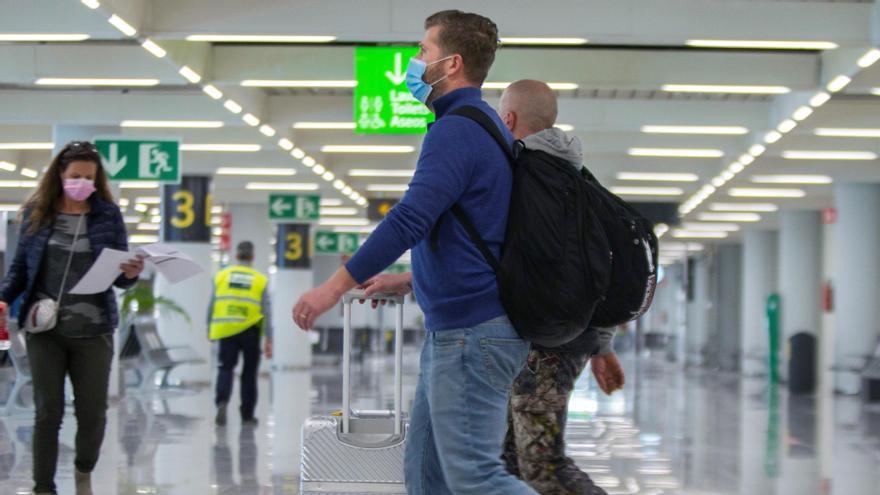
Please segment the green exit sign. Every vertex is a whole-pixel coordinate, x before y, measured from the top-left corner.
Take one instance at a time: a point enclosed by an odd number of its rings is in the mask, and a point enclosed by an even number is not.
[[[320,213],[320,195],[315,195],[271,194],[268,202],[270,220],[292,220],[305,221],[318,220]]]
[[[95,138],[95,144],[102,159],[105,170],[110,181],[153,181],[173,183],[179,183],[181,179],[181,168],[180,141],[171,139],[158,139],[154,140],[122,137]]]
[[[323,231],[317,231],[315,237],[315,252],[318,254],[352,254],[359,248],[359,235],[355,233],[339,233]]]
[[[434,115],[428,108],[413,97],[407,88],[405,82],[407,66],[411,57],[417,56],[418,47],[357,47],[355,51],[355,72],[357,83],[354,93],[354,113],[357,132],[368,134],[421,134],[426,132],[428,123],[434,121]]]

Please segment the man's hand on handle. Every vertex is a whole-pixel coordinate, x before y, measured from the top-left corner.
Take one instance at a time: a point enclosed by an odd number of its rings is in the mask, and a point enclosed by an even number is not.
[[[305,293],[294,306],[292,314],[293,320],[301,329],[306,330],[312,329],[317,319],[336,305],[345,293],[354,288],[358,284],[348,272],[345,267],[341,267],[333,276],[320,286]]]
[[[404,296],[412,292],[412,273],[408,272],[401,274],[384,274],[378,275],[370,279],[363,284],[358,286],[357,288],[365,291],[365,295],[368,297],[378,293],[385,294],[392,294],[400,296]],[[386,304],[386,300],[372,300],[371,304],[374,309],[381,303],[382,305]],[[363,304],[365,300],[359,301]]]

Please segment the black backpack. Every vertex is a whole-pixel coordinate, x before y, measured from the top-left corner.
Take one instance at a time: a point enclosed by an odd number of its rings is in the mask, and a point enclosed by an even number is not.
[[[607,292],[611,273],[611,251],[600,222],[595,213],[597,196],[588,182],[574,167],[544,152],[525,149],[519,144],[517,157],[492,119],[482,111],[474,107],[464,106],[450,113],[476,120],[501,146],[513,167],[513,185],[505,240],[500,261],[494,256],[464,210],[457,204],[450,209],[496,274],[502,303],[514,327],[522,338],[544,347],[556,347],[577,338],[589,325],[596,307]],[[435,227],[432,239],[436,248],[438,231]]]
[[[492,136],[509,158],[514,174],[506,237],[500,261],[495,258],[462,208],[457,203],[451,210],[497,275],[502,303],[513,325],[522,338],[548,348],[557,347],[575,339],[588,327],[613,327],[642,316],[651,305],[656,285],[658,245],[652,224],[627,203],[606,189],[585,168],[579,173],[571,166],[542,151],[528,150],[518,141],[515,155],[495,123],[488,115],[475,107],[463,106],[450,113],[474,120]]]

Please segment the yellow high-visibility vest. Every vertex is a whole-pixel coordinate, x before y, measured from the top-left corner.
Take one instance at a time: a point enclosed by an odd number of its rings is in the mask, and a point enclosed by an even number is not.
[[[215,278],[214,301],[210,328],[209,339],[215,340],[233,336],[261,323],[266,316],[262,312],[262,297],[268,281],[267,277],[252,268],[241,266],[234,266],[221,271]]]

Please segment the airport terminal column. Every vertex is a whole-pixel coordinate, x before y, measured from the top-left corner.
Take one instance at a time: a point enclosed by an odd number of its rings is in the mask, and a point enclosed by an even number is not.
[[[203,274],[173,285],[160,276],[155,277],[155,293],[172,300],[185,309],[191,320],[190,324],[176,315],[160,312],[158,320],[158,330],[164,344],[169,347],[180,346],[190,347],[204,360],[204,364],[180,366],[172,374],[172,378],[188,383],[211,383],[212,377],[210,345],[208,338],[207,314],[212,285],[211,206],[211,176],[183,175],[180,185],[163,185],[162,202],[162,241],[189,256],[204,268]]]
[[[710,302],[710,258],[704,254],[689,259],[689,281],[693,283],[688,289],[687,323],[686,336],[687,347],[686,364],[690,366],[702,366],[705,361],[705,355],[708,333]]]
[[[61,125],[54,125],[53,128],[54,157],[68,143],[75,140],[81,141],[84,140],[94,142],[95,137],[108,136],[114,136],[120,134],[120,128],[116,126]],[[111,365],[111,371],[109,391],[109,397],[114,398],[118,398],[123,391],[120,386],[119,367],[118,359],[114,359]],[[111,183],[111,190],[115,198],[119,199],[120,193],[120,188],[118,183]],[[118,337],[114,341],[115,351],[115,355],[119,356],[123,344]]]
[[[277,225],[276,256],[277,271],[270,278],[272,293],[272,313],[274,332],[274,353],[273,364],[280,369],[309,369],[312,363],[312,352],[309,334],[298,329],[293,323],[291,311],[294,304],[304,293],[312,288],[314,284],[311,241],[311,225],[306,223],[282,223]]]
[[[804,332],[817,337],[821,323],[821,264],[822,228],[820,212],[807,210],[791,210],[780,213],[779,268],[779,292],[781,300],[780,319],[781,323],[780,348],[784,349],[791,337],[797,333]],[[792,358],[784,353],[780,362],[780,376],[784,379],[788,378],[788,360]]]
[[[833,227],[833,277],[832,282],[834,290],[834,363],[836,367],[851,368],[864,366],[864,357],[876,348],[880,334],[877,307],[880,302],[880,227],[876,216],[880,210],[880,184],[840,184],[835,187],[835,202],[838,214],[838,221]],[[860,387],[858,374],[854,372],[835,373],[835,388],[847,393],[856,393]]]
[[[769,351],[769,344],[766,325],[765,309],[767,297],[777,291],[778,257],[778,233],[774,231],[746,230],[743,237],[743,274],[741,308],[741,342],[740,346],[741,372],[747,376],[763,375],[767,373],[767,355]]]

